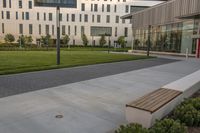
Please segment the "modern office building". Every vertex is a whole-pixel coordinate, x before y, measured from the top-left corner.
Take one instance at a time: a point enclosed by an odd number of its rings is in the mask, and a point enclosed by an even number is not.
[[[122,18],[127,18],[132,19],[132,27],[134,40],[133,47],[136,49],[146,49],[147,45],[148,35],[149,33],[151,38],[150,42],[152,50],[161,51],[184,53],[188,50],[190,54],[200,53],[200,43],[198,40],[200,32],[200,0],[169,0],[169,1],[156,5],[144,10],[138,12],[123,16]]]
[[[82,44],[81,37],[82,33],[87,35],[89,42],[89,44],[98,45],[99,43],[99,35],[102,34],[107,33],[111,35],[111,44],[112,46],[119,36],[125,36],[128,44],[130,45],[132,40],[132,33],[130,20],[120,19],[120,17],[126,14],[130,13],[130,11],[134,11],[134,6],[139,10],[140,5],[145,6],[153,5],[147,2],[134,2],[134,0],[77,0],[77,8],[61,8],[61,13],[60,17],[61,25],[61,36],[66,34],[70,36],[70,44]],[[34,0],[0,0],[0,36],[2,40],[5,35],[9,33],[13,34],[17,38],[21,35],[32,35],[34,42],[39,44],[41,42],[37,41],[42,36],[49,34],[54,38],[56,38],[56,9],[52,7],[39,7],[34,5]]]

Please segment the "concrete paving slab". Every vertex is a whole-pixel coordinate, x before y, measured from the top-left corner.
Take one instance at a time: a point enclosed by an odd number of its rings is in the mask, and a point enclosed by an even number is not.
[[[3,98],[0,99],[0,133],[81,133],[106,133],[110,132],[121,124],[126,123],[125,116],[125,104],[130,102],[171,82],[198,70],[200,65],[200,60],[193,60],[191,61],[184,61],[143,69],[123,73],[104,77],[97,78],[79,82],[51,88],[36,91]],[[54,117],[61,114],[65,117],[58,119]]]

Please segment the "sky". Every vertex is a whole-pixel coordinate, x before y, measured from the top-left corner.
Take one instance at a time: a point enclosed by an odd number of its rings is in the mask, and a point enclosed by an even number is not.
[[[146,1],[134,0],[133,4],[136,5],[141,5],[148,6],[152,6],[163,2],[157,1]]]

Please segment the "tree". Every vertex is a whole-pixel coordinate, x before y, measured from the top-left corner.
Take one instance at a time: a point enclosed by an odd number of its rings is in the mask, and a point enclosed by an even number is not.
[[[68,35],[64,35],[62,39],[64,44],[64,45],[68,46],[70,39]]]
[[[41,40],[40,38],[42,44],[45,45],[46,45],[47,51],[49,46],[49,45],[51,41],[51,35],[47,34],[46,36],[41,36]]]
[[[4,39],[6,43],[11,43],[15,41],[15,37],[11,34],[6,34]]]
[[[107,42],[105,38],[105,35],[101,35],[101,37],[99,41],[100,46],[104,46]]]
[[[89,41],[88,40],[87,36],[84,34],[82,36],[83,45],[86,46],[87,46]]]
[[[21,35],[21,37],[20,35],[17,41],[19,43],[20,47],[25,46],[26,40],[24,36],[25,35]]]
[[[33,41],[32,36],[25,36],[25,43],[28,44],[32,44]]]
[[[125,37],[124,36],[120,36],[118,39],[118,43],[120,44],[122,48],[125,48],[126,40],[125,42]]]

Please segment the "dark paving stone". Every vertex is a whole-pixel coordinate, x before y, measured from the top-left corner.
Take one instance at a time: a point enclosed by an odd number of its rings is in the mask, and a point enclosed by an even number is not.
[[[102,64],[96,65],[92,65],[79,67],[69,68],[51,70],[34,72],[18,74],[0,76],[0,98],[18,94],[33,91],[61,85],[77,82],[91,79],[105,76],[112,75],[139,69],[146,68],[159,65],[170,63],[177,61],[177,60],[159,58],[155,58],[153,59],[140,60],[132,61],[128,61],[113,63]]]

